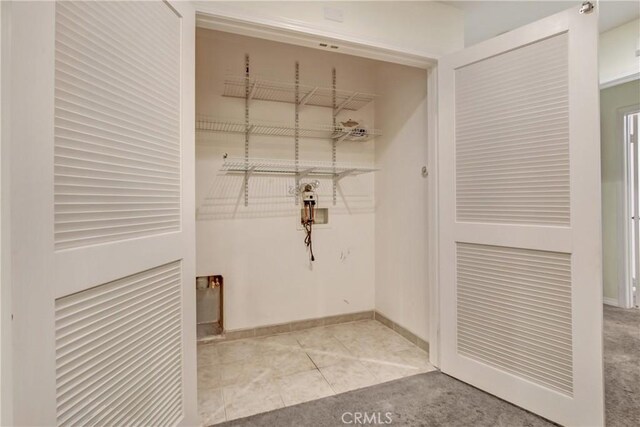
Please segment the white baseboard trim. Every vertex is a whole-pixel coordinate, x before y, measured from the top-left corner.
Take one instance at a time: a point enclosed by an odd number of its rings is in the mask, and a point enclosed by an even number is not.
[[[225,330],[222,334],[204,337],[198,339],[198,343],[218,342],[235,340],[249,338],[261,337],[303,330],[323,326],[335,325],[335,324],[365,320],[374,319],[374,310],[357,312],[300,320],[279,324],[264,325],[251,328],[230,330]]]
[[[603,300],[604,304],[612,306],[619,307],[619,303],[617,299],[613,298],[604,297]]]
[[[395,331],[414,344],[429,353],[429,342],[421,338],[412,332],[402,326],[391,320],[387,317],[376,310],[374,310],[374,319],[380,322],[389,328]]]

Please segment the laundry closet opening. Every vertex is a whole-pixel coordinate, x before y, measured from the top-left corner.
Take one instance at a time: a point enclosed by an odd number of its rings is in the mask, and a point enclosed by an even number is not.
[[[434,369],[428,362],[429,305],[428,292],[427,177],[423,170],[427,163],[427,70],[336,53],[336,49],[314,49],[199,28],[196,37],[196,276],[202,277],[224,276],[224,296],[220,302],[223,328],[198,328],[198,380],[200,411],[203,423],[215,423],[338,393]]]

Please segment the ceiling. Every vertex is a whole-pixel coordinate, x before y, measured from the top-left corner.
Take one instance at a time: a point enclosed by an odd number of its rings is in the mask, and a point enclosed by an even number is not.
[[[578,7],[583,1],[548,1],[445,1],[441,2],[463,10],[465,15],[465,45],[469,46],[497,35],[571,7]],[[640,2],[636,0],[621,1],[617,0],[600,0],[600,32],[606,31],[640,17]]]

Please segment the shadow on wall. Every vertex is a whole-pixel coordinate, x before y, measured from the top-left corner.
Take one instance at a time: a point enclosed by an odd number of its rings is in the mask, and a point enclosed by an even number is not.
[[[295,205],[295,197],[289,194],[289,189],[295,186],[295,180],[293,176],[271,175],[252,176],[249,181],[249,205],[244,207],[244,175],[218,173],[212,180],[206,195],[198,207],[196,219],[200,221],[243,218],[296,217],[300,211],[300,205]],[[360,181],[361,177],[347,177],[339,182],[337,188],[337,204],[334,208],[332,201],[332,180],[328,178],[313,178],[307,179],[318,179],[320,184],[317,190],[319,207],[328,207],[333,214],[347,214],[370,213],[374,211],[374,200],[372,195]]]

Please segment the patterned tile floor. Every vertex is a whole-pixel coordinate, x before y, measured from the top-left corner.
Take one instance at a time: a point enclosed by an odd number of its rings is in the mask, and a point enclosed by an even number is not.
[[[368,320],[309,329],[302,331],[259,338],[200,345],[198,347],[198,382],[199,408],[201,423],[206,426],[316,399],[436,369],[428,361],[428,354],[379,322]]]

